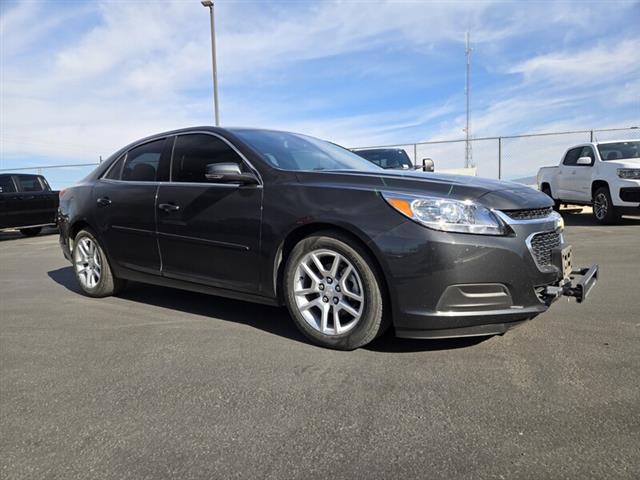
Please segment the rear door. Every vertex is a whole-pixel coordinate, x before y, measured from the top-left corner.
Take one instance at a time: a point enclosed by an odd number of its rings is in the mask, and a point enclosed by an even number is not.
[[[41,177],[37,175],[16,175],[14,176],[19,192],[18,199],[19,211],[18,226],[32,226],[50,224],[54,222],[54,215],[49,204],[49,192],[46,184],[41,181]]]
[[[177,136],[173,151],[171,182],[161,185],[158,194],[158,238],[162,257],[163,275],[183,280],[249,292],[257,291],[259,279],[259,247],[262,195],[262,186],[213,183],[205,178],[205,167],[209,164],[224,162],[235,162],[245,171],[251,168],[230,143],[218,135],[206,133],[194,133]]]
[[[159,181],[168,180],[168,168],[170,157],[171,139],[162,138],[139,145],[122,155],[96,184],[93,191],[95,219],[99,235],[104,243],[111,261],[117,267],[122,267],[147,273],[159,274],[161,269],[156,234],[156,213],[155,202]]]

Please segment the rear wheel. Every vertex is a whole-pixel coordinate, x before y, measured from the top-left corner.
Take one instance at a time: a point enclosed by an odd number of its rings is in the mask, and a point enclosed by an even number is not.
[[[365,345],[384,332],[382,283],[367,252],[347,237],[335,232],[322,232],[301,240],[294,248],[287,260],[284,283],[286,304],[297,326],[305,336],[318,345],[343,350],[351,350]]]
[[[20,229],[21,234],[24,236],[28,237],[32,237],[37,235],[41,232],[42,228],[43,227],[32,227],[30,228],[26,228]]]
[[[560,209],[560,202],[554,199],[552,195],[550,187],[548,185],[544,185],[541,190],[541,191],[553,200],[554,200],[554,205],[553,207],[555,211],[559,211]]]
[[[618,222],[620,218],[620,216],[612,202],[610,192],[608,187],[600,187],[595,192],[593,200],[593,213],[594,217],[598,223],[606,225],[610,224],[614,224]]]
[[[72,257],[73,261],[75,275],[84,293],[92,297],[103,297],[117,294],[125,285],[126,281],[116,278],[112,272],[106,254],[91,231],[85,229],[80,231],[75,237]]]

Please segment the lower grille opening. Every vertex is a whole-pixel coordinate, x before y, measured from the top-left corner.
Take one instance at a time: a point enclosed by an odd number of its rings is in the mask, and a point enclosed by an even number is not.
[[[530,243],[531,252],[539,268],[547,267],[552,265],[553,255],[553,250],[559,248],[561,244],[561,237],[560,233],[554,232],[545,232],[536,234],[531,238]]]

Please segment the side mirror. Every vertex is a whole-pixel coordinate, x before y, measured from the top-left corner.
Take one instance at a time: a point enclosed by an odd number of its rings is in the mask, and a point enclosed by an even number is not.
[[[424,158],[422,161],[422,170],[425,172],[434,172],[434,161],[430,158]]]
[[[231,162],[222,163],[208,164],[205,169],[205,177],[209,182],[218,183],[236,183],[248,185],[258,184],[258,180],[253,173],[243,173],[239,164]]]
[[[592,159],[589,157],[579,157],[576,164],[578,165],[585,166],[591,166],[592,164]]]

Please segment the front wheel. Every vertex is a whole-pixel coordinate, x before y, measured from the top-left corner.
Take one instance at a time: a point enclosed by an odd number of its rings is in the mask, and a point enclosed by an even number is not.
[[[347,237],[335,232],[324,232],[303,239],[295,246],[286,263],[284,283],[286,304],[297,326],[305,336],[318,345],[341,350],[350,350],[366,345],[384,331],[382,282],[370,256],[365,250]]]
[[[20,229],[21,234],[26,237],[32,237],[37,235],[41,232],[42,228],[43,227],[33,227],[29,228],[24,228]]]
[[[87,230],[81,230],[75,237],[72,257],[73,259],[74,271],[76,278],[85,294],[92,297],[103,297],[117,294],[125,285],[125,281],[114,276],[111,270],[106,254],[91,231]]]
[[[596,190],[593,200],[593,213],[594,217],[598,223],[606,225],[614,224],[618,222],[620,218],[620,216],[612,202],[611,195],[608,187],[601,187]]]

